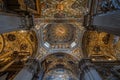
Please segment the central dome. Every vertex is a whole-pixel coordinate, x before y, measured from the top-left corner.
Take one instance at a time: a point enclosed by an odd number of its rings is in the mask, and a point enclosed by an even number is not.
[[[75,27],[71,24],[63,24],[57,23],[59,24],[51,24],[46,27],[46,29],[43,29],[46,31],[43,31],[48,33],[44,33],[44,38],[46,38],[47,42],[52,44],[53,43],[68,43],[74,41],[75,37],[74,35],[76,31]]]

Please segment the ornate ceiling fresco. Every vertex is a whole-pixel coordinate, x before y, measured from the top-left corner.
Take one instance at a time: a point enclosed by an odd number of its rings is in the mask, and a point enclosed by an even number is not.
[[[82,44],[81,45],[82,39],[82,37],[85,29],[84,28],[82,25],[81,18],[83,17],[83,14],[86,10],[86,0],[41,0],[41,18],[35,20],[36,24],[36,29],[40,30],[39,34],[40,38],[40,43],[39,52],[37,56],[35,56],[39,59],[40,59],[45,56],[51,54],[58,52],[64,52],[70,54],[79,59],[81,59],[81,57],[83,57],[81,48]],[[70,20],[68,19],[66,18],[70,18]],[[80,19],[76,19],[76,18],[80,18]],[[64,19],[64,20],[62,19],[63,17]]]
[[[53,54],[58,52],[62,52],[65,53],[70,54],[76,58],[80,60],[83,57],[82,52],[81,45],[82,47],[81,41],[82,43],[82,39],[85,29],[79,21],[75,20],[53,20],[47,21],[47,22],[40,19],[38,19],[40,20],[36,22],[36,25],[39,31],[38,34],[39,32],[40,39],[39,37],[40,42],[39,53],[36,55],[37,59],[43,59],[46,55]]]
[[[0,35],[0,68],[1,68],[8,65],[9,63],[9,66],[13,64],[15,62],[20,62],[18,63],[23,62],[23,63],[32,55],[34,54],[32,53],[36,53],[37,45],[37,41],[35,33],[33,31],[29,31],[21,30],[22,31],[17,31],[6,33]]]
[[[43,32],[42,31],[43,38],[43,42],[45,43],[43,43],[47,48],[58,49],[67,49],[72,47],[72,48],[76,46],[78,42],[77,40],[78,36],[78,35],[75,34],[80,31],[76,29],[77,28],[73,26],[75,25],[70,24],[66,24],[58,23],[56,24],[50,24],[47,26],[42,30]]]
[[[106,61],[111,61],[115,60],[120,59],[120,48],[119,44],[120,46],[120,41],[118,36],[116,36],[103,32],[91,31],[87,31],[84,36],[84,40],[86,41],[83,41],[83,46],[84,44],[83,49],[84,47],[84,52],[86,52],[88,57],[89,57],[94,61],[104,61],[108,60]]]
[[[41,5],[42,13],[41,11],[42,15],[40,16],[48,18],[53,18],[57,15],[61,16],[62,18],[66,17],[70,17],[79,18],[82,16],[83,12],[87,11],[86,10],[85,6],[86,8],[86,0],[41,0]]]
[[[69,43],[73,41],[74,41],[76,32],[76,28],[74,27],[72,26],[74,25],[68,24],[51,24],[47,26],[45,30],[44,28],[44,34],[43,32],[44,36],[44,41],[46,41],[51,44],[55,44],[58,43],[56,44],[63,43]]]

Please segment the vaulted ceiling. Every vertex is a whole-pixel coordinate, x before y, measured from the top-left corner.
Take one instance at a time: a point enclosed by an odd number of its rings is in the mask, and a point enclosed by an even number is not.
[[[36,59],[40,60],[45,59],[44,63],[42,64],[48,63],[49,70],[53,67],[60,66],[64,66],[69,69],[73,69],[76,67],[77,69],[77,63],[75,59],[80,60],[85,57],[87,57],[93,60],[94,61],[109,61],[120,60],[120,41],[119,37],[114,35],[103,32],[95,31],[88,31],[82,26],[84,13],[85,12],[87,11],[86,4],[86,0],[41,0],[41,18],[39,18],[38,23],[34,22],[37,25],[34,27],[36,30],[36,34],[34,31],[28,30],[17,31],[5,33],[0,35],[0,69],[3,70],[3,67],[7,65],[8,64],[12,64],[15,62],[19,63],[21,62],[25,63],[25,62],[30,56],[35,54]],[[66,53],[66,55],[50,55],[48,54],[63,54],[61,53]],[[53,20],[46,19],[49,18]],[[51,65],[49,67],[49,64],[53,64]],[[45,57],[49,55],[49,57]],[[75,58],[71,58],[71,56],[73,57]],[[72,65],[74,65],[74,68],[73,67]],[[83,32],[86,31],[85,33]]]
[[[56,20],[50,23],[40,27],[40,34],[39,32],[40,38],[40,42],[41,46],[39,48],[39,52],[37,56],[40,59],[45,56],[49,54],[60,52],[66,53],[70,54],[74,56],[78,59],[80,60],[82,56],[82,49],[81,51],[82,45],[81,47],[82,38],[84,31],[84,29],[82,25],[78,22],[77,21],[72,23],[68,21],[67,22],[68,23],[63,23],[62,19],[61,21],[59,21]],[[55,23],[53,22],[57,21],[57,23]],[[65,22],[67,21],[63,21]],[[41,22],[40,24],[42,24]]]
[[[72,46],[70,46],[74,41],[75,45],[73,45],[73,48],[76,44],[77,40],[75,39],[79,36],[76,35],[77,31],[75,26],[74,28],[74,25],[70,24],[63,24],[61,23],[53,24],[52,23],[48,25],[44,28],[46,29],[43,29],[43,34],[42,34],[43,36],[43,40],[45,44],[45,46],[49,48],[49,47],[53,48],[57,47],[58,48],[62,48],[60,49],[65,48],[63,49],[67,48],[70,48]]]
[[[62,17],[63,18],[65,17],[70,18],[68,17],[73,18],[80,18],[83,14],[82,13],[86,11],[86,0],[41,0],[41,4],[42,16],[41,14],[42,17],[51,18],[56,17],[56,15],[58,15]]]
[[[46,73],[45,71],[46,74],[44,78],[45,78],[45,80],[46,80],[46,78],[52,77],[50,78],[54,77],[52,78],[54,79],[58,78],[56,77],[55,76],[54,72],[56,69],[59,70],[59,69],[64,71],[68,71],[70,73],[63,72],[64,75],[68,76],[66,78],[76,78],[78,76],[78,71],[79,73],[78,68],[78,64],[79,64],[78,60],[74,58],[74,57],[69,54],[61,53],[57,53],[50,55],[46,57],[46,58],[42,63],[42,67],[46,68]],[[62,78],[64,78],[66,77],[61,75],[63,74],[58,74],[60,73],[59,72],[55,72],[56,74],[56,76],[58,75],[57,74],[63,76],[60,78],[64,77]],[[78,79],[74,79],[76,80]]]

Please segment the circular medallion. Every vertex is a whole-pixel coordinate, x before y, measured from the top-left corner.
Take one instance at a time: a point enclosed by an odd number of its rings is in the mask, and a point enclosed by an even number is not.
[[[16,40],[16,36],[13,34],[8,34],[7,38],[8,38],[9,41],[15,41]]]

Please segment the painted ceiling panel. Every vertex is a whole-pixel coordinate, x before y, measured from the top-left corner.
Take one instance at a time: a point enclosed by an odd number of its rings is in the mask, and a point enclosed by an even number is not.
[[[66,24],[53,24],[49,25],[46,29],[45,28],[46,32],[44,35],[45,35],[44,38],[48,38],[45,40],[51,44],[62,43],[69,43],[73,41],[74,41],[76,31],[75,27],[72,26],[74,25]]]
[[[27,60],[28,60],[29,57],[33,55],[34,52],[35,54],[37,47],[37,41],[36,36],[34,32],[35,31],[20,30],[22,31],[16,31],[5,33],[0,35],[0,69],[7,65],[10,64],[12,65],[14,62],[18,63],[16,62],[21,63],[19,62],[23,63]]]
[[[71,18],[71,17],[75,18],[79,18],[83,15],[81,14],[86,11],[86,0],[42,0],[41,3],[42,7],[41,5],[42,13],[42,17],[53,18],[54,18],[56,14],[60,14],[58,15],[62,17],[65,18],[63,17]]]
[[[109,61],[114,60],[112,61],[119,59],[120,59],[120,50],[119,52],[120,46],[119,47],[120,42],[119,37],[114,35],[103,32],[91,31],[87,31],[85,34],[85,38],[84,38],[85,40],[83,42],[85,47],[84,51],[85,50],[88,56],[89,57],[94,61]]]

